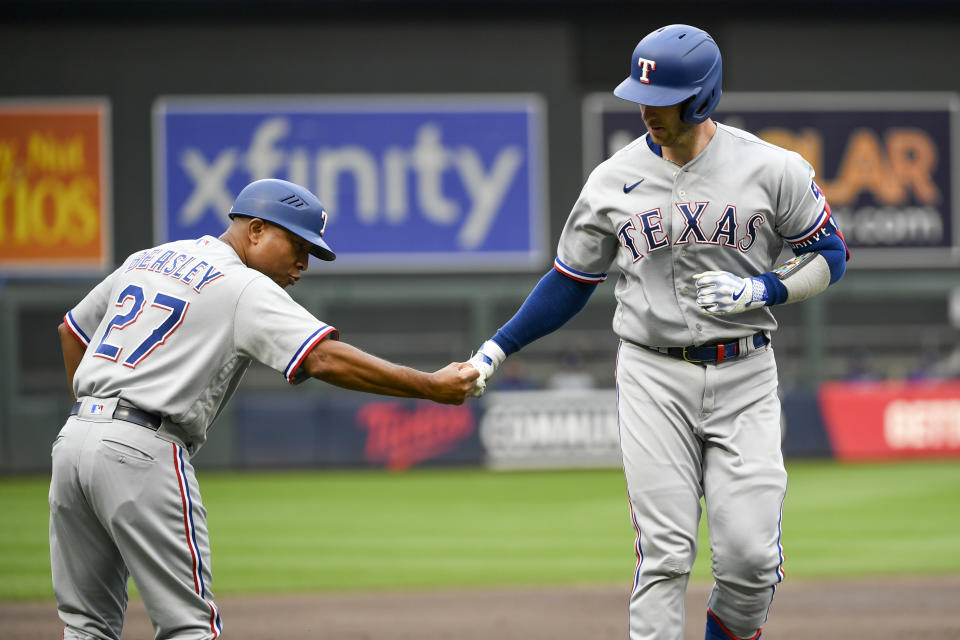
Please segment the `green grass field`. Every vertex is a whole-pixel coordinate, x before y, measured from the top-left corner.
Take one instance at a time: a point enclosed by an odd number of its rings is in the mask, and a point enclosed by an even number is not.
[[[376,472],[199,473],[212,541],[216,593],[442,588],[496,585],[551,585],[626,582],[635,566],[624,481],[620,470],[493,472],[477,470],[426,470],[395,474]],[[784,513],[785,570],[790,579],[960,573],[960,461],[930,461],[914,463],[845,465],[828,462],[789,463],[790,482]],[[47,534],[47,477],[6,477],[0,479],[0,600],[51,598]],[[704,522],[693,580],[709,580],[709,550]]]

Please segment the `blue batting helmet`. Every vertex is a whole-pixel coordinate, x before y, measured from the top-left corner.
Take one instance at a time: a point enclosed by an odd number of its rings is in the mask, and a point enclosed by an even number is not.
[[[710,35],[702,30],[688,25],[674,24],[659,29],[642,38],[633,52],[630,76],[616,87],[613,94],[623,99],[649,106],[667,106],[687,102],[681,114],[681,120],[693,124],[704,122],[716,108],[721,96],[722,61],[719,49]]]
[[[251,183],[241,191],[229,213],[231,219],[238,215],[257,218],[268,221],[289,231],[310,243],[310,254],[327,261],[335,260],[336,255],[322,238],[327,220],[327,214],[318,198],[308,190],[291,182],[278,179],[263,179]]]

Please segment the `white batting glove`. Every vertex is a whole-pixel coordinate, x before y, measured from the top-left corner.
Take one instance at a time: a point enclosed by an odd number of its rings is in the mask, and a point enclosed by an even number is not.
[[[497,368],[505,360],[506,355],[498,344],[491,340],[486,340],[478,350],[467,362],[475,368],[480,374],[471,393],[472,397],[477,397],[482,396],[486,389],[486,382],[490,379]]]
[[[750,309],[763,306],[768,297],[765,285],[761,279],[753,277],[742,278],[725,271],[708,271],[693,275],[697,288],[697,303],[705,312],[715,315],[735,314]]]

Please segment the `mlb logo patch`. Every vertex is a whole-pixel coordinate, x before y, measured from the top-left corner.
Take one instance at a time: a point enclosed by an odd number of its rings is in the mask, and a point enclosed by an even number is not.
[[[90,415],[103,415],[104,411],[104,404],[94,404],[90,406]]]

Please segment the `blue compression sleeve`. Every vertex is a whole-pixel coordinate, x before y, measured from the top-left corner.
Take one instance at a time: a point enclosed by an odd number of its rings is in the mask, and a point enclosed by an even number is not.
[[[579,282],[562,274],[552,268],[539,282],[512,318],[496,332],[492,339],[502,348],[505,354],[510,355],[530,343],[558,329],[580,311],[586,304],[598,284]]]
[[[846,262],[848,258],[848,251],[844,241],[839,235],[828,235],[801,249],[797,254],[806,253],[812,251],[817,251],[827,261],[831,275],[830,284],[836,283],[844,274]]]

